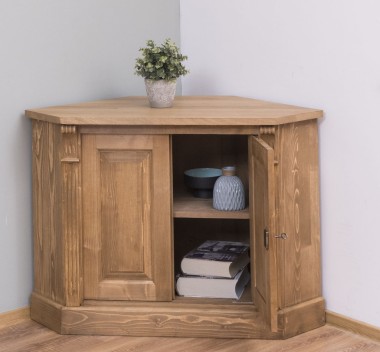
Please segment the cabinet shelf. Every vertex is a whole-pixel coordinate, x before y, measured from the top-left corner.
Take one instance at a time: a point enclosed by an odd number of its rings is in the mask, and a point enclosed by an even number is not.
[[[196,198],[189,195],[179,195],[174,197],[173,206],[173,214],[174,218],[189,218],[230,219],[250,219],[248,207],[243,210],[239,211],[221,211],[217,210],[212,207],[212,199],[208,199]]]

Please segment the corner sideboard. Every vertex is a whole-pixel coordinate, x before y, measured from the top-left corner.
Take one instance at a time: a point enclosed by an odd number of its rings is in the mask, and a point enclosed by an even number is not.
[[[321,110],[305,108],[238,97],[214,96],[194,97],[177,97],[171,109],[151,109],[145,97],[131,97],[28,110],[26,114],[32,121],[33,147],[34,289],[31,300],[31,318],[61,334],[83,334],[284,339],[323,325],[325,321],[324,300],[321,293],[319,192],[318,143],[318,119],[323,115]],[[189,298],[176,296],[175,279],[183,255],[205,239],[240,240],[249,242],[251,247],[251,283],[240,300]],[[246,190],[247,208],[241,211],[225,212],[213,209],[211,201],[191,197],[183,184],[183,171],[197,167],[221,167],[234,164]]]

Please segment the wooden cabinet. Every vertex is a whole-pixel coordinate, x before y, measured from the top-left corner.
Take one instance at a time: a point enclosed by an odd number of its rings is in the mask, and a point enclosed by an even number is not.
[[[325,324],[324,301],[321,295],[318,154],[318,118],[322,116],[322,111],[235,97],[177,97],[172,109],[150,109],[145,97],[126,98],[31,110],[25,113],[33,120],[33,187],[35,283],[31,301],[32,318],[62,334],[96,334],[150,336],[190,336],[250,338],[286,338]],[[175,279],[182,256],[205,239],[223,239],[248,241],[251,247],[251,283],[240,300],[185,298],[175,294]],[[235,164],[246,191],[247,209],[230,213],[212,209],[212,200],[193,198],[184,185],[182,172],[193,167],[221,167]]]

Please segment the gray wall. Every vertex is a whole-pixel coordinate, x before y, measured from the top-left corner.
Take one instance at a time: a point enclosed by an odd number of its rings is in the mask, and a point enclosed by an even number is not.
[[[192,73],[183,79],[183,94],[210,94],[239,95],[323,109],[326,117],[320,121],[321,204],[323,291],[328,310],[380,327],[380,283],[379,276],[380,258],[379,254],[380,242],[378,219],[379,215],[380,183],[379,133],[380,127],[380,49],[379,43],[380,23],[380,2],[376,0],[348,1],[342,0],[290,0],[286,1],[272,0],[181,0],[181,30],[182,50],[189,56],[188,67]]]
[[[179,1],[173,0],[0,0],[0,153],[1,167],[0,190],[0,313],[28,305],[32,286],[32,231],[31,186],[31,122],[24,117],[23,111],[28,108],[131,95],[145,94],[143,80],[133,74],[135,58],[139,55],[138,50],[149,39],[161,41],[169,36],[179,45]]]

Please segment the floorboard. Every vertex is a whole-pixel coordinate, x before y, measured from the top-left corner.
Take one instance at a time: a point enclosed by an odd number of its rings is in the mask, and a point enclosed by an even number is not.
[[[0,328],[0,352],[7,352],[119,352],[180,352],[247,352],[251,351],[270,352],[369,352],[380,352],[380,343],[329,325],[320,328],[284,341],[253,340],[241,339],[178,338],[137,337],[103,336],[84,336],[60,335],[55,333],[35,322],[28,319],[9,326]]]

